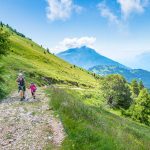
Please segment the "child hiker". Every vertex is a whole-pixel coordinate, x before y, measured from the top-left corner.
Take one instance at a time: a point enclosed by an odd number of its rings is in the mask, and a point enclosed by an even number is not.
[[[30,86],[31,93],[34,99],[35,99],[35,93],[37,89],[35,84],[33,83],[31,83]]]

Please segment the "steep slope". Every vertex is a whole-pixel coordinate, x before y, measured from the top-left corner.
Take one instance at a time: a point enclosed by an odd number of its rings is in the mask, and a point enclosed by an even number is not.
[[[56,55],[59,57],[65,60],[70,63],[86,69],[88,69],[94,66],[102,64],[100,65],[112,65],[121,67],[125,67],[126,68],[125,66],[121,64],[106,57],[99,54],[93,49],[89,48],[85,46],[84,47],[78,48],[73,48],[66,51],[62,52]]]
[[[123,75],[128,81],[134,80],[132,79],[142,80],[145,86],[149,88],[150,88],[150,72],[145,70],[139,69],[128,69],[120,67],[114,66],[98,65],[100,66],[95,66],[89,69],[89,71],[91,71],[95,73],[103,76],[111,74],[119,74]]]
[[[24,72],[25,75],[28,82],[32,81],[38,83],[36,84],[51,83],[58,83],[74,85],[78,86],[79,85],[91,86],[95,87],[97,85],[96,80],[92,75],[87,73],[85,70],[75,67],[68,63],[62,60],[54,55],[49,53],[43,48],[29,39],[20,36],[15,33],[10,29],[5,26],[1,29],[8,31],[11,36],[10,35],[11,45],[11,50],[12,50],[7,57],[3,57],[0,61],[0,66],[4,66],[5,70],[3,76],[6,82],[3,87],[7,89],[5,90],[11,90],[16,85],[15,80],[17,76],[20,71]]]

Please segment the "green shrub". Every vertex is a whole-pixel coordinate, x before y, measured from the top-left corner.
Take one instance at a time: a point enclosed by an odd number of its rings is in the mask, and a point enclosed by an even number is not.
[[[9,37],[9,34],[6,32],[4,32],[0,30],[0,58],[3,56],[7,55],[10,50],[10,41],[8,37]],[[0,67],[0,99],[2,99],[5,95],[6,94],[4,90],[3,91],[2,83],[4,82],[4,78],[3,80],[2,76],[4,69],[1,65]]]
[[[142,89],[140,92],[139,96],[137,98],[133,107],[132,108],[132,118],[136,120],[141,122],[142,123],[147,124],[145,125],[150,125],[150,95],[147,89]]]
[[[110,75],[106,77],[101,81],[101,85],[100,89],[103,93],[104,98],[106,99],[108,104],[113,108],[120,108],[120,107],[125,109],[129,108],[129,105],[130,107],[132,101],[131,96],[130,90],[127,82],[124,77],[123,77],[120,75]]]

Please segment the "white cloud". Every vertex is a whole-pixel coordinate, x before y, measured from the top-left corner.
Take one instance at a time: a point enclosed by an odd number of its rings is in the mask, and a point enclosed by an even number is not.
[[[98,9],[100,13],[101,16],[108,19],[108,21],[117,25],[121,28],[126,28],[125,25],[127,23],[127,19],[129,18],[131,14],[136,13],[143,13],[145,9],[149,4],[150,0],[116,0],[116,1],[119,5],[119,10],[120,14],[117,14],[109,8],[107,1],[108,0],[104,0],[98,4]]]
[[[136,13],[141,13],[145,10],[143,9],[148,5],[148,1],[150,0],[117,0],[117,1],[120,5],[122,14],[125,19],[126,19],[131,15],[129,14]]]
[[[60,44],[69,48],[79,47],[84,46],[93,46],[94,42],[95,44],[96,38],[92,37],[82,37],[80,38],[66,38],[61,42],[60,43]]]
[[[106,4],[106,3],[103,2],[98,4],[98,8],[100,12],[100,14],[101,16],[106,18],[111,22],[117,24],[121,23],[120,22],[118,18],[110,9]]]
[[[48,19],[52,21],[57,20],[65,20],[69,18],[70,18],[70,17],[72,13],[72,12],[76,12],[77,13],[81,12],[82,8],[83,7],[74,4],[72,0],[47,0],[48,4],[47,11],[47,15]]]
[[[64,50],[66,50],[70,48],[74,48],[78,47],[79,48],[83,46],[92,47],[93,47],[96,40],[96,38],[94,37],[82,37],[80,38],[66,38],[62,41],[54,48],[53,47],[53,51],[58,52]]]

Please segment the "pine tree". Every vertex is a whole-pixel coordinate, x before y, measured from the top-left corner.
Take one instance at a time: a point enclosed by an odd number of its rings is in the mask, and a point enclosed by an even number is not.
[[[49,48],[47,48],[47,53],[50,53]]]
[[[139,94],[139,86],[137,80],[132,80],[131,85],[131,90],[133,97],[137,97]]]
[[[3,23],[1,22],[0,21],[0,26],[3,27]]]
[[[10,27],[7,23],[6,27],[7,25],[7,28],[11,28]]]
[[[139,90],[140,90],[144,89],[144,85],[142,81],[142,79],[139,83]]]

